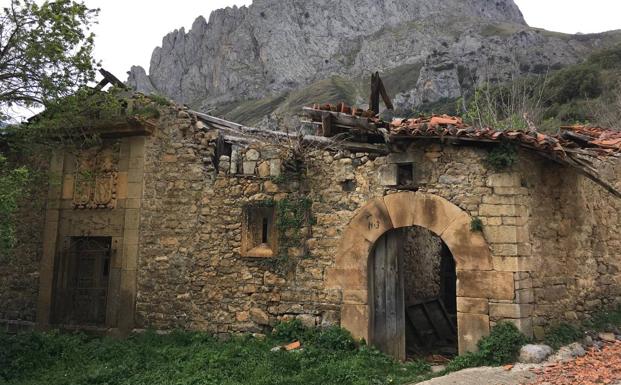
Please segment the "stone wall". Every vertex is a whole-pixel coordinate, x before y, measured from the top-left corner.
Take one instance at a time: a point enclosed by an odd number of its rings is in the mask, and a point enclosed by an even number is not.
[[[421,227],[412,227],[404,229],[403,262],[404,289],[406,304],[441,296],[440,272],[442,252],[442,240],[430,231]]]
[[[570,170],[548,163],[533,166],[536,171],[532,176],[533,183],[530,218],[533,255],[537,256],[532,272],[526,281],[533,289],[527,289],[534,305],[533,316],[535,335],[541,339],[546,329],[560,322],[579,323],[589,318],[593,312],[618,306],[621,302],[621,276],[620,272],[621,234],[617,229],[621,216],[621,202],[599,186]],[[607,166],[612,172],[605,173],[608,180],[621,181],[618,164]]]
[[[31,186],[26,195],[19,202],[19,210],[16,216],[16,232],[17,244],[13,249],[4,254],[0,250],[0,331],[5,329],[11,331],[32,328],[36,320],[39,274],[39,262],[41,257],[43,245],[43,230],[45,210],[45,200],[48,182],[45,164],[32,162],[31,170],[39,170],[34,176]]]
[[[519,197],[528,193],[518,173],[498,173],[485,166],[486,149],[417,142],[406,151],[388,156],[308,149],[304,156],[302,178],[284,174],[287,162],[287,146],[234,145],[231,150],[216,154],[216,132],[192,126],[190,119],[181,112],[176,122],[147,141],[144,196],[141,217],[140,253],[138,273],[137,322],[139,327],[204,329],[214,332],[261,331],[281,320],[297,317],[311,326],[339,322],[342,302],[357,301],[364,291],[329,289],[327,270],[334,267],[337,248],[345,230],[358,209],[374,198],[397,192],[394,168],[404,164],[413,165],[413,178],[419,191],[440,196],[452,202],[473,217],[480,217],[484,224],[485,235],[494,252],[488,271],[482,275],[464,271],[460,280],[474,283],[469,289],[457,294],[465,299],[459,311],[464,319],[472,318],[474,323],[486,325],[507,318],[530,330],[529,318],[516,305],[516,284],[521,278],[519,271],[529,255],[522,217],[524,211]],[[263,259],[242,256],[242,239],[244,211],[251,203],[293,201],[301,198],[311,202],[312,224],[306,233],[305,247],[287,249],[286,264],[281,257]],[[490,302],[487,284],[493,285],[501,296]]]
[[[621,241],[617,228],[621,205],[600,187],[571,171],[520,150],[517,163],[506,171],[495,171],[486,164],[488,148],[418,141],[386,156],[309,147],[298,148],[295,158],[291,145],[250,141],[222,140],[218,131],[207,128],[184,108],[171,106],[159,117],[158,128],[151,136],[127,138],[120,141],[119,205],[107,214],[88,210],[78,211],[71,205],[75,173],[69,158],[60,156],[51,161],[64,182],[50,185],[45,223],[43,256],[49,262],[60,249],[57,240],[87,232],[115,237],[121,246],[113,264],[119,275],[116,296],[119,326],[157,329],[186,328],[218,333],[267,331],[280,320],[298,318],[308,325],[329,325],[348,319],[344,326],[363,329],[369,323],[362,308],[368,305],[366,280],[368,252],[350,238],[360,212],[380,206],[389,212],[411,212],[417,203],[406,199],[430,200],[422,206],[427,228],[439,234],[458,222],[462,229],[441,237],[470,239],[469,250],[452,250],[457,266],[458,325],[465,331],[459,342],[471,346],[497,322],[508,319],[529,335],[541,336],[545,328],[561,320],[582,320],[595,310],[621,302],[618,251]],[[39,319],[49,319],[53,262],[39,264],[40,240],[35,236],[22,246],[29,257],[0,269],[0,318],[34,321],[37,294]],[[343,251],[348,253],[362,250],[356,266],[343,265]],[[372,223],[374,235],[393,228],[391,213],[386,224]],[[75,227],[74,220],[92,224],[100,217],[110,219],[108,225]],[[254,221],[257,214],[269,229],[264,242],[257,241],[262,230]],[[436,280],[426,280],[431,285],[412,289],[422,296],[435,290]],[[437,275],[438,262],[423,263],[425,276]],[[471,220],[479,218],[483,230],[471,228]],[[609,175],[621,181],[618,168]],[[425,205],[440,201],[449,202],[443,206]],[[361,276],[344,274],[349,271],[363,272]],[[403,190],[417,190],[415,195],[404,194]]]

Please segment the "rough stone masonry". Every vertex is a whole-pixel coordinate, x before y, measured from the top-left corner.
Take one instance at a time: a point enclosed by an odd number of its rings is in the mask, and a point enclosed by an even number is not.
[[[395,227],[421,226],[441,237],[455,258],[457,273],[457,316],[460,352],[474,349],[479,338],[501,319],[515,323],[526,335],[542,338],[547,328],[560,321],[577,322],[588,318],[593,311],[621,304],[620,265],[621,236],[618,230],[621,203],[601,188],[573,171],[520,149],[515,165],[499,172],[487,165],[488,147],[476,145],[456,145],[420,140],[403,149],[386,154],[309,146],[294,152],[289,144],[263,140],[240,141],[207,124],[182,107],[167,106],[147,130],[126,129],[102,144],[111,155],[109,164],[87,166],[98,172],[92,195],[83,195],[89,181],[76,182],[80,175],[79,155],[58,150],[49,167],[56,181],[47,190],[45,213],[28,218],[30,232],[20,231],[21,243],[11,260],[0,267],[0,318],[4,326],[35,325],[43,329],[58,327],[59,274],[71,240],[76,237],[110,237],[111,246],[103,325],[78,325],[120,334],[143,328],[204,330],[212,333],[265,332],[282,320],[299,319],[307,326],[343,325],[358,337],[369,339],[370,299],[368,289],[368,259],[375,240]],[[407,188],[400,185],[399,174],[405,167],[411,169]],[[88,206],[89,198],[109,206]],[[621,181],[618,166],[609,176]],[[476,218],[482,225],[480,230],[471,225]]]

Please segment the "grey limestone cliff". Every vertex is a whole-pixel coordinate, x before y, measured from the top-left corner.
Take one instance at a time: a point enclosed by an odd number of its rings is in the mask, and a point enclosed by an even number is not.
[[[464,87],[470,87],[483,79],[506,79],[516,72],[535,72],[575,63],[599,41],[588,37],[557,34],[528,27],[513,0],[257,0],[251,6],[221,9],[213,12],[207,22],[202,16],[197,18],[189,31],[177,30],[165,36],[161,46],[154,49],[148,76],[142,67],[132,67],[127,84],[145,93],[158,92],[179,101],[203,108],[224,107],[222,113],[243,120],[256,119],[288,106],[294,107],[312,97],[341,96],[349,102],[364,102],[363,78],[376,69],[393,78],[391,91],[398,107],[407,110],[422,104],[461,96]],[[327,93],[320,83],[336,77],[346,83]],[[304,95],[299,93],[306,88],[311,90]]]

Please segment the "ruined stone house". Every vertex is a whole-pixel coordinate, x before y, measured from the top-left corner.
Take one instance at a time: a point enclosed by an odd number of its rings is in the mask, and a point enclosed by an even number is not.
[[[15,258],[0,265],[0,320],[5,327],[74,328],[121,334],[142,328],[204,330],[212,333],[265,332],[281,320],[299,319],[308,326],[340,325],[396,357],[437,347],[470,352],[498,321],[512,321],[526,334],[541,339],[547,327],[557,322],[584,320],[594,311],[621,303],[621,234],[618,230],[621,202],[617,196],[621,178],[615,155],[619,152],[620,137],[601,129],[567,128],[564,135],[476,130],[449,116],[382,122],[375,116],[343,106],[316,106],[308,111],[321,135],[300,136],[249,128],[173,105],[164,107],[159,118],[101,128],[102,144],[79,152],[56,151],[49,162],[50,184],[39,189],[46,196],[44,215],[33,216],[27,229],[21,229]],[[495,169],[489,155],[509,142],[516,158],[502,170]]]

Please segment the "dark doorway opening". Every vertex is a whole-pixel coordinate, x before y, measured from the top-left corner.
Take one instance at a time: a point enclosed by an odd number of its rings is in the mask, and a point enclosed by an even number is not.
[[[68,241],[68,246],[65,251],[58,256],[55,266],[55,283],[54,288],[52,322],[61,325],[83,325],[104,326],[106,322],[106,315],[110,269],[111,247],[111,237],[70,237]]]
[[[371,329],[371,336],[373,344],[386,353],[398,359],[404,360],[409,357],[424,358],[436,356],[450,357],[457,354],[456,301],[456,274],[454,260],[448,248],[440,238],[430,231],[421,227],[413,226],[406,228],[391,230],[378,239],[372,252],[369,266],[370,297],[372,302]]]

